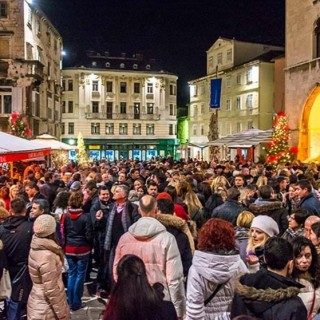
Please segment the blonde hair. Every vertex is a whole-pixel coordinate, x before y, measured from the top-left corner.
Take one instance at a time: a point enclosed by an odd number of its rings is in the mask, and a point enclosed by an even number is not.
[[[252,221],[254,218],[255,217],[254,214],[249,211],[242,211],[238,216],[236,221],[236,225],[239,227],[250,228]]]
[[[262,175],[260,175],[257,180],[256,184],[258,188],[260,187],[268,184],[268,178],[266,176]]]
[[[249,234],[248,232],[249,236],[248,243],[246,251],[248,252],[256,250],[254,249],[261,246],[265,246],[264,245],[269,238],[269,237],[266,233],[261,230],[263,233],[264,237],[258,244],[254,244],[253,241],[252,236],[252,232],[250,228]]]

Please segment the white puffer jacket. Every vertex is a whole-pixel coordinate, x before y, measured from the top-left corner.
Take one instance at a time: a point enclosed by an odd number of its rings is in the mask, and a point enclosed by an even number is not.
[[[208,252],[204,252],[196,250],[193,259],[192,267],[189,270],[187,288],[187,319],[190,320],[202,319],[219,320],[225,320],[230,319],[230,310],[234,292],[234,280],[239,274],[247,272],[247,269],[239,254],[229,254],[222,255]],[[205,307],[204,303],[215,290],[218,284],[223,284],[216,294]]]
[[[316,316],[320,309],[320,287],[315,290],[313,284],[309,281],[305,279],[298,279],[297,281],[305,287],[301,289],[299,294],[298,295],[302,300],[307,310],[309,316],[309,314],[313,303],[313,299],[315,298],[314,306],[312,312],[311,318],[313,319]]]
[[[116,249],[114,264],[113,268],[114,278],[117,279],[116,269],[120,259],[127,254],[133,254],[139,256],[144,262],[146,267],[148,279],[151,285],[159,281],[165,288],[165,293],[167,300],[171,300],[176,310],[178,317],[185,316],[185,292],[183,280],[183,271],[181,259],[177,244],[174,236],[168,232],[162,224],[154,218],[148,217],[142,217],[134,224],[129,228],[128,232],[121,237]]]

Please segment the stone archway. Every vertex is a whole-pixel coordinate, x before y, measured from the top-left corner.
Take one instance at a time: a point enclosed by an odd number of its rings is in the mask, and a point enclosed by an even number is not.
[[[302,161],[309,160],[309,161],[318,159],[319,161],[320,155],[320,87],[318,84],[308,98],[306,102],[304,107],[300,129],[299,140],[299,146],[298,159]]]

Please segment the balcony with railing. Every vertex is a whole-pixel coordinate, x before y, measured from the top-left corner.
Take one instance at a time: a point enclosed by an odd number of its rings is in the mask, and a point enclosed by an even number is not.
[[[85,113],[85,118],[88,119],[98,119],[102,120],[106,119],[119,120],[151,120],[156,121],[160,120],[160,114],[146,114],[126,113],[111,113],[113,114],[103,112],[101,113]]]

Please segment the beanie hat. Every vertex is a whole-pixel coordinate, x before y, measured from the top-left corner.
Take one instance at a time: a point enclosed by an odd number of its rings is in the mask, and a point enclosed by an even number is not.
[[[81,189],[81,183],[78,181],[74,181],[76,182],[73,182],[70,188],[71,191],[77,191]]]
[[[159,200],[164,199],[172,201],[172,198],[169,193],[165,192],[162,192],[158,194],[156,198],[156,200]]]
[[[52,216],[48,214],[42,214],[35,220],[33,228],[34,232],[38,237],[43,238],[55,233],[56,229],[56,222],[53,216]]]
[[[251,228],[254,227],[259,229],[265,233],[270,237],[271,237],[275,236],[279,234],[279,229],[278,225],[275,221],[275,220],[268,216],[264,215],[259,215],[253,219],[251,226]]]
[[[174,204],[174,212],[176,216],[181,218],[185,220],[185,221],[189,221],[190,219],[190,218],[185,210],[182,205],[178,204]]]

